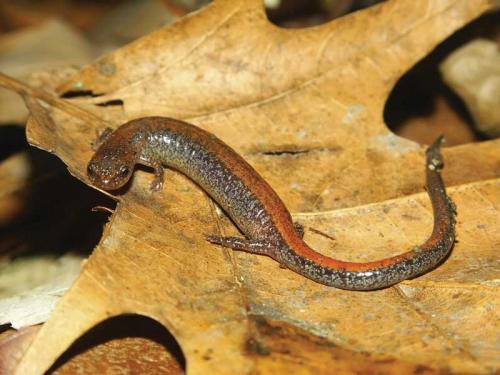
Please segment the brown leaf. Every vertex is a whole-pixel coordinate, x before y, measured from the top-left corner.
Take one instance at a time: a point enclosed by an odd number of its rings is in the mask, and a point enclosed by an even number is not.
[[[56,375],[72,375],[76,373],[97,374],[129,373],[134,374],[154,374],[177,375],[183,373],[181,365],[176,359],[179,349],[171,335],[158,323],[147,318],[131,315],[127,315],[119,318],[104,322],[82,337],[72,346],[72,350],[59,359],[50,372]]]
[[[18,330],[9,329],[1,332],[0,335],[0,373],[5,374],[11,373],[15,370],[16,366],[25,350],[27,349],[40,328],[39,324],[34,326],[28,327]]]
[[[433,224],[429,202],[423,191],[423,147],[390,133],[381,119],[385,101],[398,78],[444,38],[488,8],[488,1],[443,0],[427,1],[394,0],[315,28],[283,30],[267,22],[261,1],[219,0],[200,11],[110,54],[88,66],[59,88],[61,93],[80,90],[100,96],[48,101],[56,107],[48,108],[32,100],[28,133],[31,143],[57,153],[75,176],[87,182],[85,166],[92,154],[90,146],[96,132],[110,122],[115,127],[128,119],[153,114],[185,119],[211,131],[239,151],[268,180],[306,229],[306,241],[327,255],[355,261],[381,258],[399,253],[424,240]],[[255,326],[255,315],[267,324],[278,320],[286,332],[301,328],[304,340],[323,340],[346,351],[377,353],[391,358],[408,372],[408,362],[438,371],[489,373],[499,366],[494,353],[498,269],[494,268],[499,237],[499,140],[446,149],[444,176],[459,212],[458,242],[448,260],[435,271],[387,289],[367,293],[349,292],[325,287],[281,268],[271,259],[215,247],[204,241],[203,233],[237,233],[229,221],[218,213],[212,201],[189,179],[175,172],[167,172],[165,189],[158,195],[148,190],[151,174],[138,170],[128,191],[119,197],[120,203],[105,230],[101,243],[89,259],[76,283],[63,298],[18,367],[18,374],[42,373],[83,333],[109,317],[132,312],[152,317],[168,328],[181,345],[190,373],[271,373],[278,369],[305,368],[320,350],[314,345],[303,345],[304,366],[297,365],[295,356],[280,355],[281,347],[267,343],[264,357],[249,354],[249,344],[259,342],[260,331]],[[321,357],[326,364],[316,372],[330,373],[328,362],[340,361],[338,355],[327,355],[323,346]],[[346,361],[345,373],[361,371],[353,359]],[[381,361],[373,361],[373,370],[383,370]],[[295,338],[290,332],[290,347],[296,352]]]
[[[461,47],[447,58],[440,66],[444,81],[459,94],[466,104],[471,114],[475,119],[474,123],[479,130],[493,138],[500,136],[500,110],[498,110],[498,100],[500,93],[500,53],[497,44],[493,41],[482,39],[476,39]]]
[[[82,64],[90,62],[92,55],[89,43],[66,23],[57,19],[53,19],[36,26],[5,34],[0,37],[0,71],[22,80],[26,79],[34,73],[44,70],[62,71],[62,67],[72,64]],[[21,123],[26,120],[28,113],[19,97],[8,91],[0,88],[0,124]]]

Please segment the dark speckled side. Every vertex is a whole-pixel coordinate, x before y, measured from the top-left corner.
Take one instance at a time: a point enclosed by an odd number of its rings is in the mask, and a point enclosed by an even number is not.
[[[104,140],[89,163],[88,174],[93,184],[105,190],[120,188],[129,180],[135,164],[140,163],[153,167],[161,187],[162,166],[171,167],[187,175],[202,187],[225,211],[245,235],[246,239],[209,236],[208,241],[237,249],[270,256],[292,270],[322,284],[350,290],[368,290],[386,287],[405,279],[412,278],[428,271],[438,265],[446,256],[453,245],[455,220],[454,205],[446,193],[440,174],[442,161],[439,149],[441,138],[428,148],[426,162],[427,190],[432,202],[434,214],[434,226],[432,234],[425,243],[397,256],[367,263],[342,262],[322,255],[307,246],[297,234],[291,216],[279,197],[267,183],[241,156],[212,134],[185,122],[161,117],[149,117],[131,121],[121,126]]]

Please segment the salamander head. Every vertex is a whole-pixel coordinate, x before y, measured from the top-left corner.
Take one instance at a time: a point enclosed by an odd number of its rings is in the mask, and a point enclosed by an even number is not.
[[[87,167],[87,173],[93,185],[94,185],[104,190],[115,190],[125,185],[132,175],[136,161],[134,153],[121,147],[112,147],[105,143],[99,148],[90,161]]]

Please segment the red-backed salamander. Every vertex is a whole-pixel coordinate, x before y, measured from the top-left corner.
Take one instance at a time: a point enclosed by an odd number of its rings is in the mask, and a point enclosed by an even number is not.
[[[310,248],[302,239],[303,232],[300,226],[293,223],[291,216],[281,199],[264,179],[237,153],[214,135],[193,125],[175,119],[160,117],[147,117],[133,120],[124,124],[114,131],[106,130],[100,138],[97,150],[88,165],[87,172],[92,184],[104,190],[115,190],[123,186],[130,178],[137,163],[153,168],[155,177],[151,185],[152,190],[162,189],[164,166],[178,170],[191,178],[211,196],[231,218],[247,238],[211,236],[205,237],[209,242],[238,250],[270,256],[284,266],[321,284],[349,290],[371,290],[386,287],[429,271],[439,264],[449,253],[455,238],[455,209],[453,203],[446,193],[440,173],[443,163],[439,148],[443,138],[439,138],[426,150],[426,188],[432,203],[434,218],[433,232],[426,242],[402,254],[376,261],[359,263],[341,261],[323,255]]]

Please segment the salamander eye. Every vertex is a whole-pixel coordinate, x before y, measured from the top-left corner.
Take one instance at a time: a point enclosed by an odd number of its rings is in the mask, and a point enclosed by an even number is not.
[[[91,163],[87,165],[87,173],[90,178],[92,178],[96,176],[95,165]]]
[[[128,176],[129,172],[129,168],[127,166],[123,165],[119,168],[119,172],[120,176],[124,177]]]

